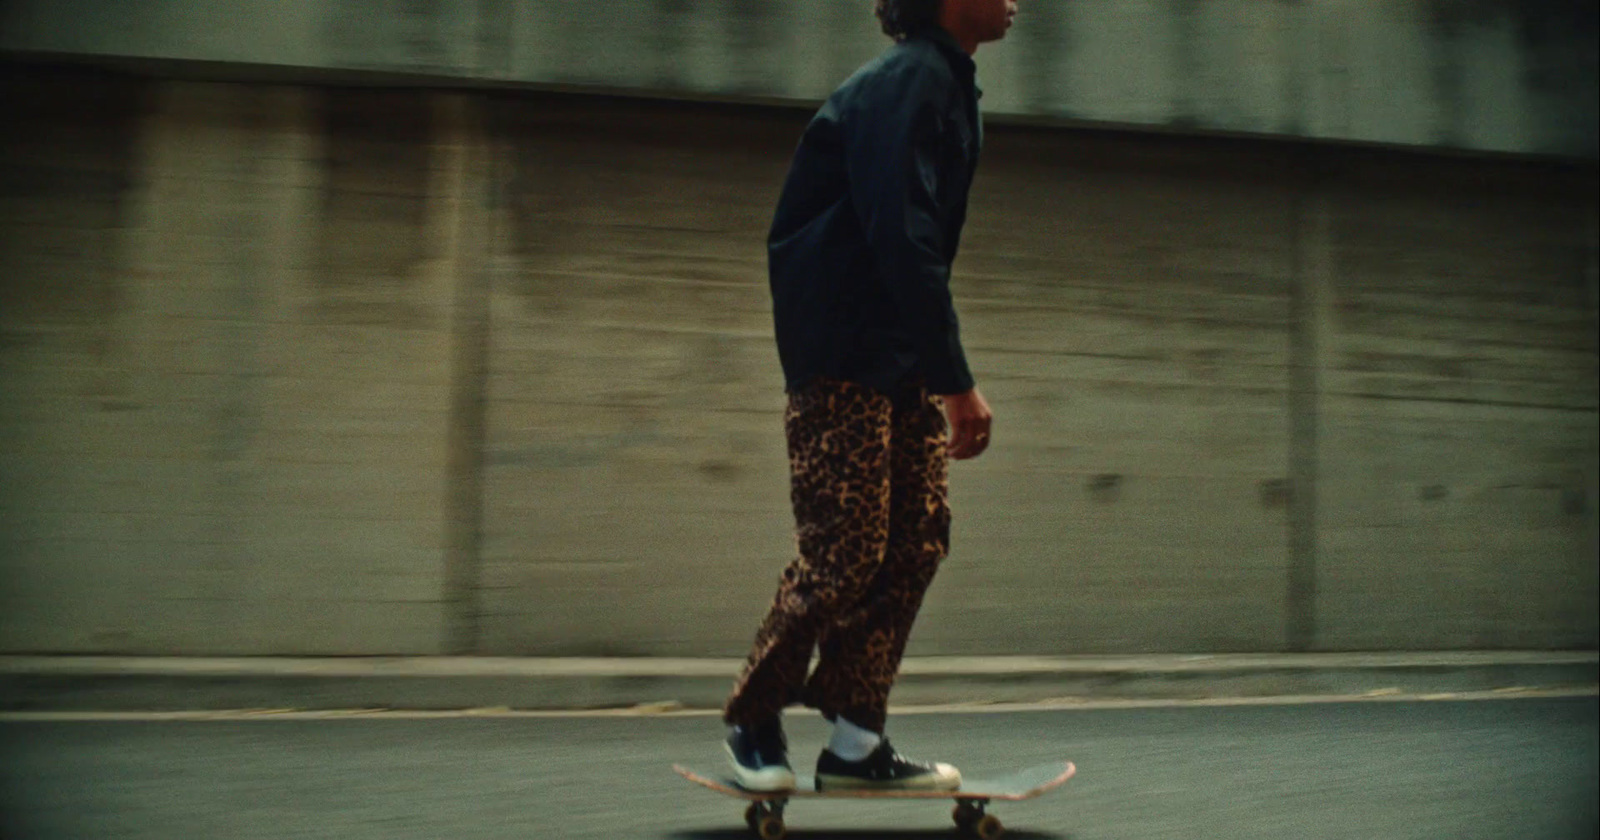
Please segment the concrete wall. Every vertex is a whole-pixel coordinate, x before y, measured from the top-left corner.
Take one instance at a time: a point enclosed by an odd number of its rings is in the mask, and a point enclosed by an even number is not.
[[[1595,5],[1585,0],[1042,0],[1026,0],[1011,38],[980,51],[987,110],[993,115],[1586,157],[1597,156],[1597,30]],[[14,52],[199,64],[192,72],[256,79],[293,73],[405,75],[449,84],[563,86],[647,91],[663,95],[815,100],[823,97],[860,64],[885,46],[867,0],[362,0],[251,0],[221,4],[204,0],[11,0],[0,6],[0,49]]]
[[[446,500],[458,224],[452,206],[461,176],[445,130],[436,130],[429,100],[416,95],[341,96],[303,89],[129,84],[92,78],[11,76],[6,79],[4,242],[3,364],[0,368],[5,455],[0,500],[5,577],[4,636],[7,649],[290,653],[437,650],[442,643],[442,553],[450,533]],[[372,131],[371,110],[383,113],[384,130]]]
[[[1331,258],[1314,314],[1321,377],[1318,451],[1318,638],[1332,646],[1361,648],[1397,632],[1443,644],[1582,644],[1596,585],[1592,498],[1582,489],[1595,459],[1596,327],[1588,263],[1593,262],[1594,215],[1564,200],[1561,186],[1463,165],[1430,178],[1407,177],[1376,163],[1348,168],[1317,213],[1325,214]]]
[[[5,77],[0,152],[0,651],[183,653],[742,654],[793,545],[761,241],[805,111],[577,97],[139,81],[91,73],[12,68]],[[991,132],[955,286],[973,366],[999,417],[990,454],[954,468],[955,544],[912,645],[915,653],[1061,653],[1596,646],[1596,180],[1593,165],[1481,161],[1294,145],[1000,126]]]

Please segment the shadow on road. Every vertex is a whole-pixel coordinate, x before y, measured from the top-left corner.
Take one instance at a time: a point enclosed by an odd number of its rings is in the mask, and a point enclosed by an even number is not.
[[[966,836],[952,829],[891,831],[887,830],[862,830],[852,831],[791,829],[786,836],[791,840],[907,840],[949,840]],[[667,835],[668,840],[749,840],[753,835],[747,829],[728,829],[720,828],[675,833]],[[1073,840],[1072,835],[1033,832],[1024,830],[1013,830],[1008,828],[1003,836],[1008,840]]]

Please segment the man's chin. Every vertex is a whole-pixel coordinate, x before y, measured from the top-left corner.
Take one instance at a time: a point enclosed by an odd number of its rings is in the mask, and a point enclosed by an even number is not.
[[[978,43],[990,43],[1003,40],[1008,32],[1012,22],[1008,19],[1005,23],[989,33],[987,37],[982,38]]]

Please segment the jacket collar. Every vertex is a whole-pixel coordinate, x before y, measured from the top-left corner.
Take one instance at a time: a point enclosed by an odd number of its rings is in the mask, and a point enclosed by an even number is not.
[[[936,45],[953,67],[958,70],[961,78],[972,81],[976,96],[982,98],[983,92],[976,82],[976,66],[971,56],[966,53],[948,31],[936,24],[913,32],[910,37],[919,37],[927,39]]]

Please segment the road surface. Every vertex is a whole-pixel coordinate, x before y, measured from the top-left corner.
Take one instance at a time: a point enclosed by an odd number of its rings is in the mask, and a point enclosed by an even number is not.
[[[673,761],[718,768],[721,726],[710,716],[356,718],[333,716],[318,719],[118,720],[0,720],[0,836],[13,840],[97,838],[275,840],[294,838],[472,840],[476,838],[592,838],[658,840],[728,840],[745,837],[740,803],[690,785],[668,770]],[[1597,701],[1590,697],[908,714],[892,719],[890,736],[908,755],[955,762],[971,777],[1066,757],[1080,765],[1078,778],[1040,800],[994,806],[1016,840],[1348,840],[1593,840],[1597,822]],[[787,812],[792,838],[953,838],[948,806],[939,802],[802,802]],[[796,763],[809,765],[826,736],[825,725],[813,715],[797,715],[789,723]]]

